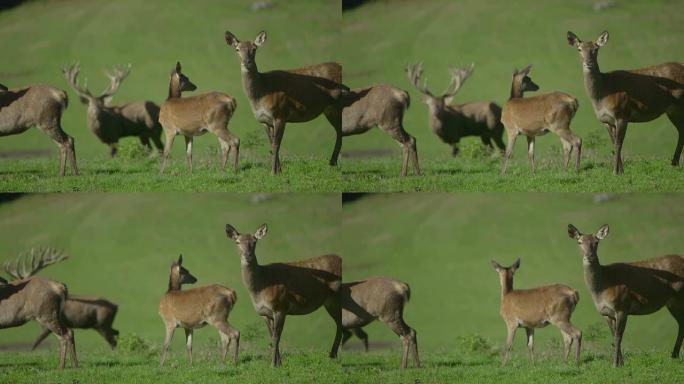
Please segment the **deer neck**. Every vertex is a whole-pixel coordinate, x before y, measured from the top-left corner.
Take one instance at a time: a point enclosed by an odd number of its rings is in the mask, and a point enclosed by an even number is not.
[[[169,88],[167,100],[170,99],[174,99],[181,98],[181,94],[180,87],[178,83],[178,79],[174,76],[172,76],[169,84]]]
[[[507,294],[513,291],[513,282],[512,278],[508,278],[505,276],[500,276],[501,292],[501,299],[503,300],[506,294]]]
[[[600,291],[600,287],[601,285],[603,268],[600,264],[597,255],[593,255],[589,256],[583,256],[583,266],[585,282],[590,291],[591,291],[592,295]]]
[[[181,289],[181,284],[179,283],[179,279],[172,274],[169,278],[168,290],[166,291],[169,292],[180,291]]]
[[[258,263],[255,254],[242,254],[241,257],[241,272],[244,284],[250,293],[253,293],[257,291],[260,285],[261,273],[261,267]]]
[[[261,80],[261,75],[258,70],[256,63],[255,62],[251,64],[246,66],[243,64],[241,64],[241,73],[243,88],[247,96],[250,101],[254,100],[258,98]]]
[[[602,86],[602,77],[597,60],[593,60],[593,61],[587,64],[583,63],[582,66],[584,82],[586,90],[592,101],[599,98],[601,86]]]
[[[523,98],[523,96],[522,83],[518,81],[513,81],[511,87],[510,98],[508,99]]]

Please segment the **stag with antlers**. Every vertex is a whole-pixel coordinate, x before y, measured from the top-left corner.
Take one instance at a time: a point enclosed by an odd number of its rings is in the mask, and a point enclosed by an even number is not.
[[[154,144],[157,150],[161,151],[163,147],[161,140],[162,126],[158,123],[160,107],[151,101],[140,101],[127,103],[119,105],[110,105],[112,97],[118,90],[122,82],[130,73],[131,65],[116,66],[106,74],[110,81],[109,86],[98,96],[93,96],[86,85],[80,85],[77,78],[80,71],[79,63],[74,63],[62,69],[64,75],[67,81],[77,94],[82,103],[88,106],[87,123],[89,128],[104,144],[108,145],[111,156],[115,156],[117,150],[116,146],[120,138],[132,136],[138,137],[140,141],[146,148],[151,149],[150,139]]]
[[[406,69],[408,79],[423,96],[422,100],[429,108],[429,125],[433,132],[444,142],[452,146],[452,153],[455,157],[459,153],[458,145],[462,137],[479,136],[483,144],[493,149],[492,140],[501,151],[505,148],[502,138],[504,129],[501,123],[501,106],[491,101],[479,101],[460,104],[451,104],[454,97],[466,80],[472,73],[474,69],[474,63],[467,67],[455,68],[449,68],[451,79],[449,85],[442,95],[436,96],[427,89],[427,78],[421,86],[420,81],[423,71],[422,63],[408,65]]]

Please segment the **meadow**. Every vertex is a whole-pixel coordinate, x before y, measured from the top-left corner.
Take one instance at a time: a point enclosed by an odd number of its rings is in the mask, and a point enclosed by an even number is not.
[[[680,382],[684,377],[684,364],[669,357],[676,334],[676,323],[664,309],[650,316],[630,316],[623,342],[626,366],[618,370],[610,367],[610,339],[606,325],[595,309],[583,280],[580,255],[575,242],[566,235],[568,222],[589,233],[607,222],[612,230],[598,249],[602,263],[634,260],[671,253],[680,253],[684,247],[681,198],[678,194],[538,194],[534,193],[388,194],[370,195],[341,206],[338,194],[108,194],[33,194],[0,205],[0,263],[27,248],[47,244],[65,249],[72,258],[43,270],[41,274],[67,283],[71,293],[101,295],[121,304],[114,328],[120,329],[119,347],[112,352],[94,331],[75,331],[81,368],[58,372],[55,338],[49,338],[38,352],[26,351],[40,330],[36,323],[0,331],[0,382],[122,382],[213,382],[231,380],[248,383],[273,382],[369,382],[434,383],[458,381],[495,382]],[[399,371],[400,341],[385,325],[377,322],[367,326],[372,351],[365,354],[356,338],[349,341],[336,363],[326,356],[335,330],[326,312],[288,317],[281,345],[284,353],[282,370],[269,368],[268,340],[263,322],[256,316],[241,280],[237,251],[222,229],[229,222],[240,231],[253,231],[263,222],[269,224],[269,232],[256,248],[260,263],[290,260],[326,253],[339,253],[344,259],[344,280],[351,281],[375,275],[390,276],[411,284],[411,300],[404,310],[406,323],[416,329],[423,368]],[[499,357],[506,331],[498,312],[500,290],[498,279],[489,262],[492,258],[507,266],[519,257],[523,260],[514,287],[523,288],[559,282],[579,290],[580,301],[572,320],[584,333],[581,366],[565,365],[560,358],[561,340],[558,330],[550,327],[536,331],[536,366],[528,363],[523,331],[518,332],[510,364],[501,369]],[[180,253],[184,255],[184,264],[199,280],[198,284],[219,283],[237,290],[238,301],[228,321],[242,332],[239,366],[221,365],[218,360],[218,335],[210,327],[195,332],[193,368],[186,363],[182,331],[176,332],[166,367],[157,368],[164,327],[157,313],[158,301],[166,287],[170,262]]]
[[[679,27],[684,20],[681,0],[631,1],[597,12],[583,0],[500,2],[425,0],[418,9],[412,1],[376,1],[341,14],[337,0],[275,2],[273,7],[257,11],[250,10],[251,1],[201,0],[188,12],[181,1],[67,1],[35,1],[0,13],[0,81],[11,87],[35,83],[48,83],[68,91],[71,101],[62,121],[66,131],[75,137],[81,176],[57,178],[57,151],[53,143],[38,129],[0,139],[0,190],[5,191],[426,191],[680,191],[684,185],[684,170],[669,166],[677,132],[665,116],[648,123],[630,125],[623,150],[626,163],[624,176],[611,177],[611,149],[606,131],[596,120],[583,86],[579,59],[564,37],[568,29],[585,39],[593,39],[606,28],[612,38],[599,56],[602,70],[639,67],[682,58],[684,43]],[[260,70],[291,68],[335,59],[344,65],[344,83],[352,88],[386,82],[409,91],[412,98],[404,126],[416,139],[424,176],[399,178],[400,152],[395,142],[379,130],[344,139],[339,169],[326,165],[334,144],[334,131],[322,117],[307,123],[288,124],[281,151],[284,175],[271,178],[268,172],[270,157],[265,134],[253,117],[241,87],[238,59],[222,38],[226,29],[243,39],[253,39],[262,28],[268,31],[268,40],[256,55]],[[169,175],[158,177],[158,159],[124,154],[111,160],[105,148],[86,127],[86,109],[67,85],[58,68],[77,60],[94,93],[107,85],[102,70],[114,64],[133,63],[132,71],[114,98],[114,103],[144,99],[162,103],[167,93],[169,73],[177,60],[200,91],[218,90],[236,97],[238,108],[228,128],[242,140],[242,157],[238,176],[217,170],[217,140],[209,134],[195,140],[195,174],[186,171],[182,140],[176,140]],[[538,174],[530,175],[524,146],[519,139],[507,176],[499,176],[500,157],[486,153],[477,138],[463,138],[461,156],[452,159],[450,148],[433,135],[427,124],[427,109],[404,75],[405,65],[423,60],[430,89],[438,93],[448,85],[447,68],[475,62],[475,72],[456,96],[455,101],[492,100],[502,105],[509,93],[511,70],[533,63],[532,77],[543,91],[559,90],[577,96],[580,107],[571,128],[584,139],[584,157],[580,174],[564,171],[560,165],[560,142],[552,133],[537,140]],[[123,152],[140,153],[137,139],[122,139]],[[641,27],[633,28],[636,19]]]

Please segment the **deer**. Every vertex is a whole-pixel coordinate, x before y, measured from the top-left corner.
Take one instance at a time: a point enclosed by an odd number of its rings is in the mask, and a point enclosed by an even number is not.
[[[671,357],[678,359],[684,335],[684,255],[673,254],[637,261],[601,265],[597,253],[599,242],[609,234],[609,225],[603,225],[594,233],[584,234],[574,225],[568,224],[568,236],[572,239],[576,240],[581,254],[585,282],[590,292],[597,311],[605,317],[613,338],[613,366],[618,367],[624,364],[621,348],[622,339],[628,315],[649,315],[665,306],[678,323],[678,331]]]
[[[532,173],[535,173],[534,145],[536,137],[552,132],[559,136],[563,149],[563,156],[564,168],[567,170],[572,151],[576,148],[576,159],[575,170],[579,173],[582,139],[570,130],[570,124],[579,106],[576,98],[568,94],[556,91],[526,98],[522,96],[525,91],[539,91],[539,86],[533,82],[529,76],[532,66],[531,64],[521,70],[514,69],[513,73],[510,97],[503,107],[501,120],[505,128],[507,136],[507,144],[501,173],[505,174],[508,162],[512,153],[516,139],[520,135],[526,136],[528,145],[528,159],[530,163]]]
[[[383,277],[372,277],[365,280],[342,284],[341,292],[343,333],[342,344],[344,345],[351,336],[352,332],[363,341],[365,349],[368,352],[368,336],[361,328],[378,319],[384,323],[396,334],[400,337],[403,345],[401,365],[401,369],[406,369],[409,352],[412,354],[414,368],[420,368],[420,362],[418,354],[417,337],[416,331],[405,323],[403,316],[404,305],[409,301],[411,292],[408,284],[391,278]]]
[[[506,324],[507,332],[507,338],[502,359],[502,367],[506,364],[510,356],[513,341],[517,328],[525,328],[526,332],[529,359],[534,365],[534,333],[536,328],[542,328],[552,324],[560,330],[564,343],[564,361],[567,363],[573,342],[575,346],[575,362],[579,366],[582,334],[578,328],[571,323],[571,316],[579,301],[579,293],[571,287],[561,284],[556,284],[527,289],[513,289],[513,276],[520,266],[519,257],[510,267],[504,267],[492,259],[490,264],[498,274],[501,287],[501,293],[500,314]]]
[[[265,43],[267,36],[265,31],[261,31],[253,41],[240,41],[232,32],[226,31],[225,38],[227,45],[235,49],[240,62],[243,89],[248,99],[255,118],[264,128],[271,144],[272,175],[281,173],[279,151],[285,128],[287,122],[298,123],[311,121],[323,113],[336,132],[336,140],[329,164],[336,167],[343,137],[340,98],[349,89],[342,84],[342,66],[338,63],[330,62],[294,69],[259,72],[255,58],[257,48]]]
[[[68,96],[64,91],[48,85],[32,85],[23,87],[10,89],[3,86],[0,92],[0,136],[6,136],[20,134],[35,126],[49,136],[52,141],[58,146],[60,152],[59,169],[59,176],[64,176],[68,160],[71,167],[71,175],[78,175],[78,168],[76,162],[74,139],[63,130],[61,123],[62,114],[68,105]]]
[[[407,173],[409,158],[413,166],[413,174],[419,176],[420,172],[415,138],[406,132],[403,126],[403,117],[410,104],[410,98],[408,92],[393,86],[384,84],[378,84],[368,87],[351,89],[347,95],[343,96],[342,107],[342,136],[362,134],[377,126],[389,135],[401,146],[403,155],[400,177],[405,177]]]
[[[210,92],[190,97],[182,97],[182,92],[193,91],[198,89],[182,71],[181,63],[177,62],[176,67],[172,70],[170,77],[168,97],[161,107],[159,120],[163,128],[165,137],[165,144],[160,166],[160,174],[163,174],[176,135],[183,135],[186,143],[186,157],[188,169],[192,174],[192,146],[194,137],[210,132],[216,136],[221,148],[222,156],[220,161],[221,171],[225,171],[226,164],[231,150],[233,151],[233,171],[237,174],[240,139],[229,131],[228,124],[237,107],[236,99],[226,94],[218,92]]]
[[[63,312],[68,295],[67,287],[62,283],[38,276],[33,276],[36,272],[48,265],[57,262],[63,257],[61,253],[49,248],[43,248],[36,253],[37,257],[31,259],[29,264],[17,264],[5,263],[6,269],[14,279],[9,281],[2,279],[0,286],[0,329],[16,327],[23,325],[33,320],[54,333],[60,342],[60,353],[59,368],[64,369],[68,350],[72,368],[78,367],[73,331],[65,325]]]
[[[237,300],[237,296],[234,290],[217,284],[209,285],[187,290],[181,290],[183,284],[195,284],[197,280],[183,265],[182,254],[171,266],[168,289],[160,300],[159,313],[164,323],[166,332],[160,360],[160,367],[163,366],[175,328],[180,327],[184,328],[186,337],[186,348],[190,365],[192,365],[192,340],[194,330],[209,324],[217,329],[222,342],[222,363],[225,364],[230,344],[234,342],[233,363],[237,365],[238,357],[240,333],[228,323],[227,319]]]
[[[323,306],[335,322],[336,331],[329,357],[336,359],[342,336],[342,321],[340,292],[342,271],[342,258],[336,255],[325,255],[287,263],[259,264],[255,252],[257,242],[265,237],[268,231],[266,223],[262,225],[252,234],[248,233],[240,234],[231,224],[226,224],[226,236],[235,242],[240,256],[242,280],[249,293],[255,312],[265,320],[272,342],[272,367],[278,367],[282,365],[279,346],[286,315],[306,315]]]
[[[465,67],[449,69],[451,77],[450,83],[442,95],[436,96],[428,90],[426,78],[421,86],[420,84],[423,68],[422,62],[405,67],[409,82],[423,95],[423,101],[429,108],[429,125],[434,134],[444,142],[452,147],[452,156],[457,156],[459,152],[459,145],[461,138],[471,136],[479,136],[483,144],[493,150],[492,140],[501,151],[505,148],[502,139],[504,129],[500,121],[501,115],[501,106],[491,101],[479,101],[460,104],[452,104],[453,99],[465,81],[472,73],[474,69],[474,64]]]
[[[110,156],[115,157],[119,140],[125,137],[138,137],[142,145],[148,150],[152,150],[150,142],[154,143],[157,150],[161,152],[162,146],[160,137],[162,129],[158,122],[159,116],[159,106],[151,101],[139,101],[116,105],[110,105],[113,96],[117,93],[120,86],[130,73],[131,65],[121,66],[115,66],[108,72],[104,72],[110,81],[107,88],[98,96],[94,96],[89,90],[87,86],[79,84],[78,79],[81,67],[77,62],[62,68],[63,74],[67,82],[76,93],[81,103],[87,106],[87,125],[90,131],[104,144],[108,146]]]
[[[621,152],[628,123],[650,122],[665,113],[678,132],[678,138],[671,164],[678,167],[684,143],[684,62],[672,62],[636,69],[601,72],[598,63],[598,50],[607,43],[609,35],[607,31],[602,32],[595,41],[582,41],[573,32],[567,31],[567,42],[577,49],[581,60],[585,88],[590,99],[597,119],[606,127],[613,145],[613,174],[617,175],[624,172]]]
[[[106,299],[102,298],[68,295],[64,304],[62,315],[65,326],[71,329],[94,329],[100,333],[110,345],[113,350],[117,343],[115,337],[119,332],[111,327],[118,309],[116,304]],[[17,280],[27,278],[35,274],[45,267],[65,260],[69,257],[63,252],[53,248],[34,248],[3,264],[4,271]],[[43,327],[43,330],[32,346],[32,350],[36,349],[43,340],[53,332],[49,328]]]

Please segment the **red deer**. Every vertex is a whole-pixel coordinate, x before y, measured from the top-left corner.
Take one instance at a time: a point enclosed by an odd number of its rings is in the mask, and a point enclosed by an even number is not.
[[[240,333],[228,323],[227,319],[237,299],[235,291],[217,284],[209,285],[187,290],[181,290],[183,284],[194,284],[197,280],[189,271],[182,266],[182,254],[178,260],[171,265],[168,290],[161,299],[159,307],[159,313],[165,325],[166,334],[160,360],[160,366],[163,366],[166,356],[175,328],[180,327],[185,328],[187,353],[190,364],[192,364],[192,339],[194,330],[209,324],[217,329],[222,341],[222,362],[225,363],[227,353],[232,342],[235,344],[233,358],[234,364],[237,365]]]
[[[606,126],[613,145],[613,174],[623,173],[623,166],[621,151],[627,128],[628,122],[650,122],[665,113],[678,131],[678,139],[671,165],[678,166],[684,144],[684,62],[672,62],[631,70],[619,70],[608,72],[600,72],[597,58],[599,49],[608,42],[608,32],[604,31],[595,41],[582,41],[572,32],[567,32],[567,42],[577,49],[581,60],[585,87],[598,120]]]
[[[500,120],[501,116],[501,107],[496,103],[489,101],[480,101],[461,104],[452,104],[453,98],[465,81],[472,73],[474,65],[456,69],[450,68],[451,81],[444,93],[440,96],[436,96],[427,89],[427,79],[420,86],[420,80],[423,70],[422,63],[407,66],[406,70],[409,81],[423,94],[423,100],[429,109],[429,124],[434,134],[438,136],[441,140],[452,147],[452,153],[455,157],[459,151],[458,145],[462,137],[473,136],[479,136],[483,144],[492,149],[492,139],[500,150],[504,150],[504,144],[502,140],[503,128]]]
[[[518,135],[525,135],[528,143],[528,156],[533,174],[535,170],[534,147],[536,137],[552,132],[559,136],[563,147],[564,166],[567,170],[572,150],[577,149],[575,169],[579,172],[582,140],[570,130],[570,124],[578,108],[577,99],[568,94],[560,92],[553,92],[525,98],[523,96],[524,91],[535,91],[539,89],[538,85],[533,82],[529,76],[531,64],[522,70],[514,70],[512,81],[510,98],[504,105],[501,119],[506,130],[508,140],[501,174],[505,172]]]
[[[276,367],[281,365],[279,344],[285,321],[286,315],[306,315],[323,306],[336,323],[336,331],[330,357],[336,358],[342,335],[340,292],[342,272],[342,259],[336,255],[326,255],[293,262],[262,265],[258,263],[255,252],[257,242],[267,234],[268,229],[265,224],[259,227],[254,234],[245,233],[241,235],[231,224],[226,224],[226,236],[235,241],[240,254],[242,278],[257,314],[264,318],[272,338],[272,365]]]
[[[192,174],[192,146],[194,137],[210,132],[217,137],[222,152],[221,163],[221,170],[224,171],[230,151],[233,150],[233,170],[237,174],[240,140],[229,131],[227,126],[237,106],[235,99],[227,94],[216,92],[211,92],[189,97],[181,97],[183,92],[196,90],[196,86],[181,71],[181,63],[177,62],[175,69],[171,72],[168,97],[161,107],[159,120],[163,128],[165,136],[165,145],[160,167],[160,175],[163,173],[176,135],[183,135],[186,143],[186,157],[189,170]]]
[[[567,226],[569,237],[576,240],[583,258],[584,278],[598,312],[605,317],[613,337],[613,366],[623,366],[623,358],[621,348],[622,337],[625,329],[628,315],[647,315],[655,312],[665,306],[678,323],[678,332],[671,358],[678,358],[684,336],[684,255],[670,255],[626,263],[617,263],[605,265],[600,264],[597,252],[599,242],[607,236],[609,231],[608,225],[604,225],[595,233],[584,234],[571,224]]]
[[[406,369],[409,352],[411,353],[414,367],[420,367],[418,352],[416,331],[407,325],[403,318],[403,308],[410,298],[410,289],[407,284],[394,279],[383,277],[373,277],[366,280],[348,283],[343,283],[341,291],[343,337],[342,345],[350,338],[352,332],[362,339],[366,351],[368,351],[368,336],[361,328],[378,319],[389,326],[391,330],[400,337],[403,345],[401,365],[402,369]]]

